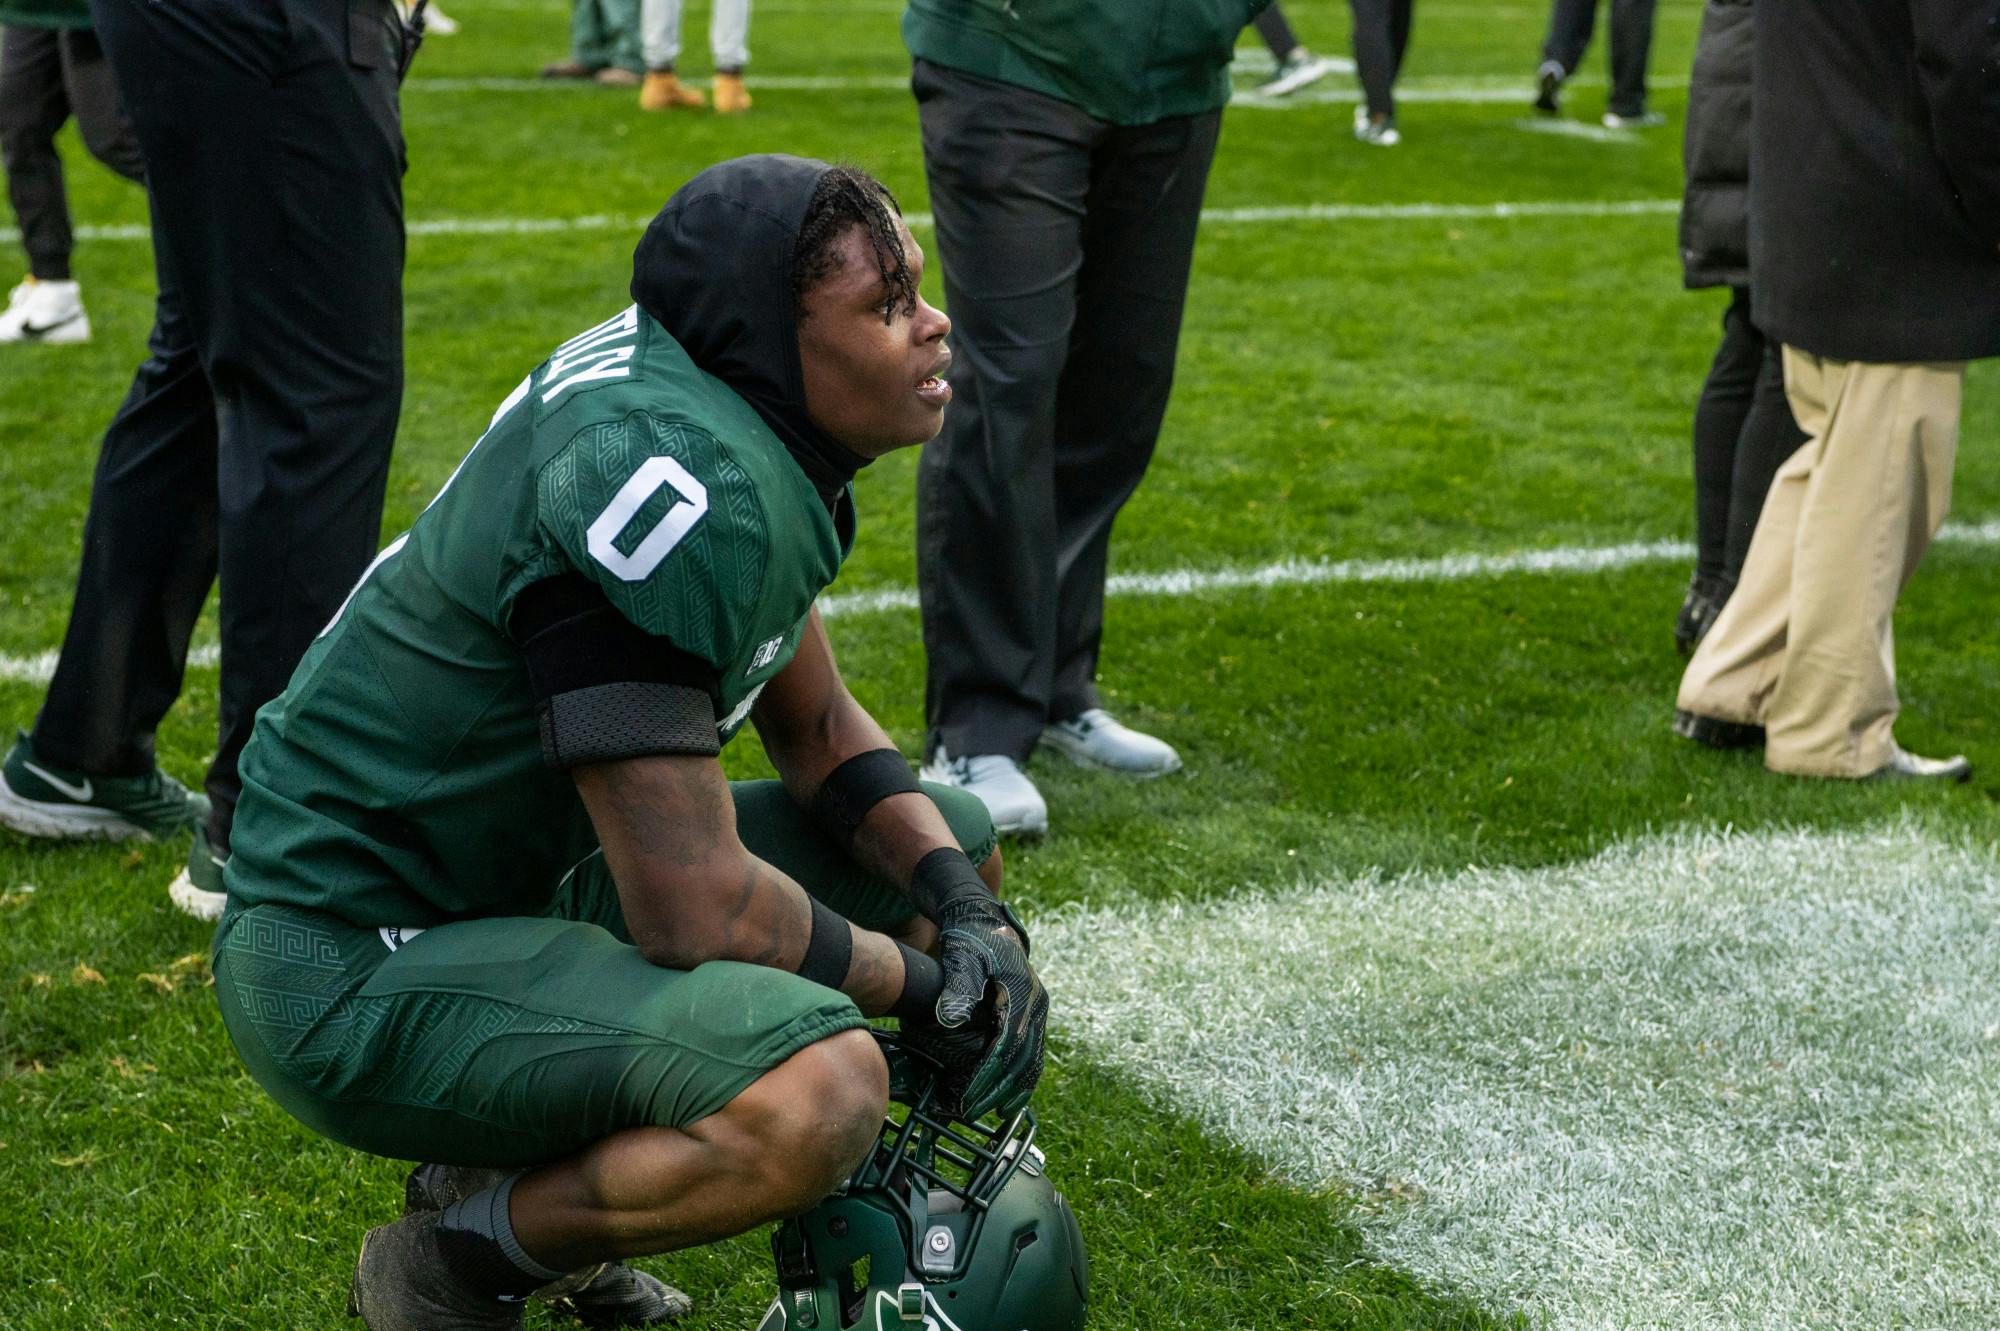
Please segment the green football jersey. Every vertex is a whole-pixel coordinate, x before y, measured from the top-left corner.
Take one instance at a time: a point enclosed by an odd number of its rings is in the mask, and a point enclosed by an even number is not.
[[[568,869],[597,848],[595,835],[569,773],[547,765],[528,665],[509,620],[521,591],[554,576],[586,577],[631,625],[713,669],[718,743],[739,730],[760,688],[792,659],[813,600],[833,579],[852,542],[851,494],[837,504],[839,524],[777,436],[721,381],[701,371],[659,324],[635,307],[565,343],[510,394],[446,485],[407,532],[385,548],[303,659],[286,692],[261,711],[240,765],[243,782],[226,879],[234,903],[276,902],[318,908],[362,926],[423,926],[461,917],[540,914]]]

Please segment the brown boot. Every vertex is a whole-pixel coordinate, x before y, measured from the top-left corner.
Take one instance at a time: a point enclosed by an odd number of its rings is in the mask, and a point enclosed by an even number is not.
[[[543,66],[539,73],[541,78],[555,80],[579,80],[591,78],[598,73],[599,67],[589,65],[573,58],[555,61]]]
[[[724,114],[738,114],[749,111],[753,103],[740,73],[717,73],[713,83],[713,99],[715,111]]]
[[[639,73],[616,66],[610,66],[597,71],[593,77],[595,82],[605,87],[631,88],[640,86],[643,78]]]
[[[701,91],[681,84],[673,70],[647,72],[639,94],[639,107],[646,111],[659,111],[700,108],[706,106],[706,98]]]

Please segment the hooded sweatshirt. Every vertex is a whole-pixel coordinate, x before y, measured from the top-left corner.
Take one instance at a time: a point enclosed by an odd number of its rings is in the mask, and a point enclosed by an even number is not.
[[[381,556],[304,659],[287,692],[262,712],[241,765],[244,783],[227,879],[233,905],[272,901],[328,911],[362,927],[410,927],[475,916],[536,914],[546,908],[565,872],[597,847],[568,767],[649,754],[714,754],[740,728],[762,686],[791,661],[815,598],[831,582],[852,542],[851,503],[837,503],[858,460],[814,428],[805,413],[791,296],[791,257],[799,225],[824,163],[760,156],[711,167],[673,196],[635,252],[632,306],[566,340],[510,394],[438,497]]]

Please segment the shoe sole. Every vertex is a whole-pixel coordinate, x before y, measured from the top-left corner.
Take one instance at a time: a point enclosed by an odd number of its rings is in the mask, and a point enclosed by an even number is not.
[[[197,919],[212,923],[219,920],[226,906],[227,896],[225,892],[214,892],[196,886],[184,868],[169,886],[168,894],[173,905],[184,913]]]
[[[1106,772],[1139,780],[1150,780],[1175,773],[1182,769],[1182,762],[1176,754],[1167,766],[1155,768],[1136,768],[1119,766],[1093,758],[1080,748],[1069,747],[1068,742],[1045,735],[1038,741],[1041,746],[1057,752],[1078,766],[1093,770]]]
[[[0,824],[29,836],[70,840],[157,840],[154,834],[111,810],[73,804],[36,801],[18,795],[0,779]]]
[[[1323,79],[1333,72],[1330,66],[1320,65],[1310,69],[1301,71],[1258,87],[1254,91],[1256,96],[1276,98],[1289,95]]]
[[[1676,708],[1671,728],[1675,735],[1714,749],[1725,751],[1763,747],[1766,741],[1765,727],[1717,719]]]

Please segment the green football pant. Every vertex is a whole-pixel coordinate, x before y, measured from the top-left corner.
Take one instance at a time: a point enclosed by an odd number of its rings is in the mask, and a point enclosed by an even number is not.
[[[319,911],[276,905],[254,906],[224,922],[216,947],[216,991],[225,1026],[253,1077],[292,1115],[324,1136],[376,1155],[465,1165],[524,1167],[557,1158],[628,1127],[688,1125],[721,1109],[758,1078],[803,1048],[865,1021],[847,996],[788,972],[726,960],[679,972],[650,964],[632,944],[601,853],[579,864],[556,890],[548,916],[472,919],[419,930],[361,928]],[[826,905],[865,928],[892,929],[915,914],[901,891],[864,871],[789,800],[778,781],[734,783],[740,837],[752,852],[790,875]],[[963,791],[926,785],[962,846],[977,863],[991,855],[996,839],[983,805]]]

